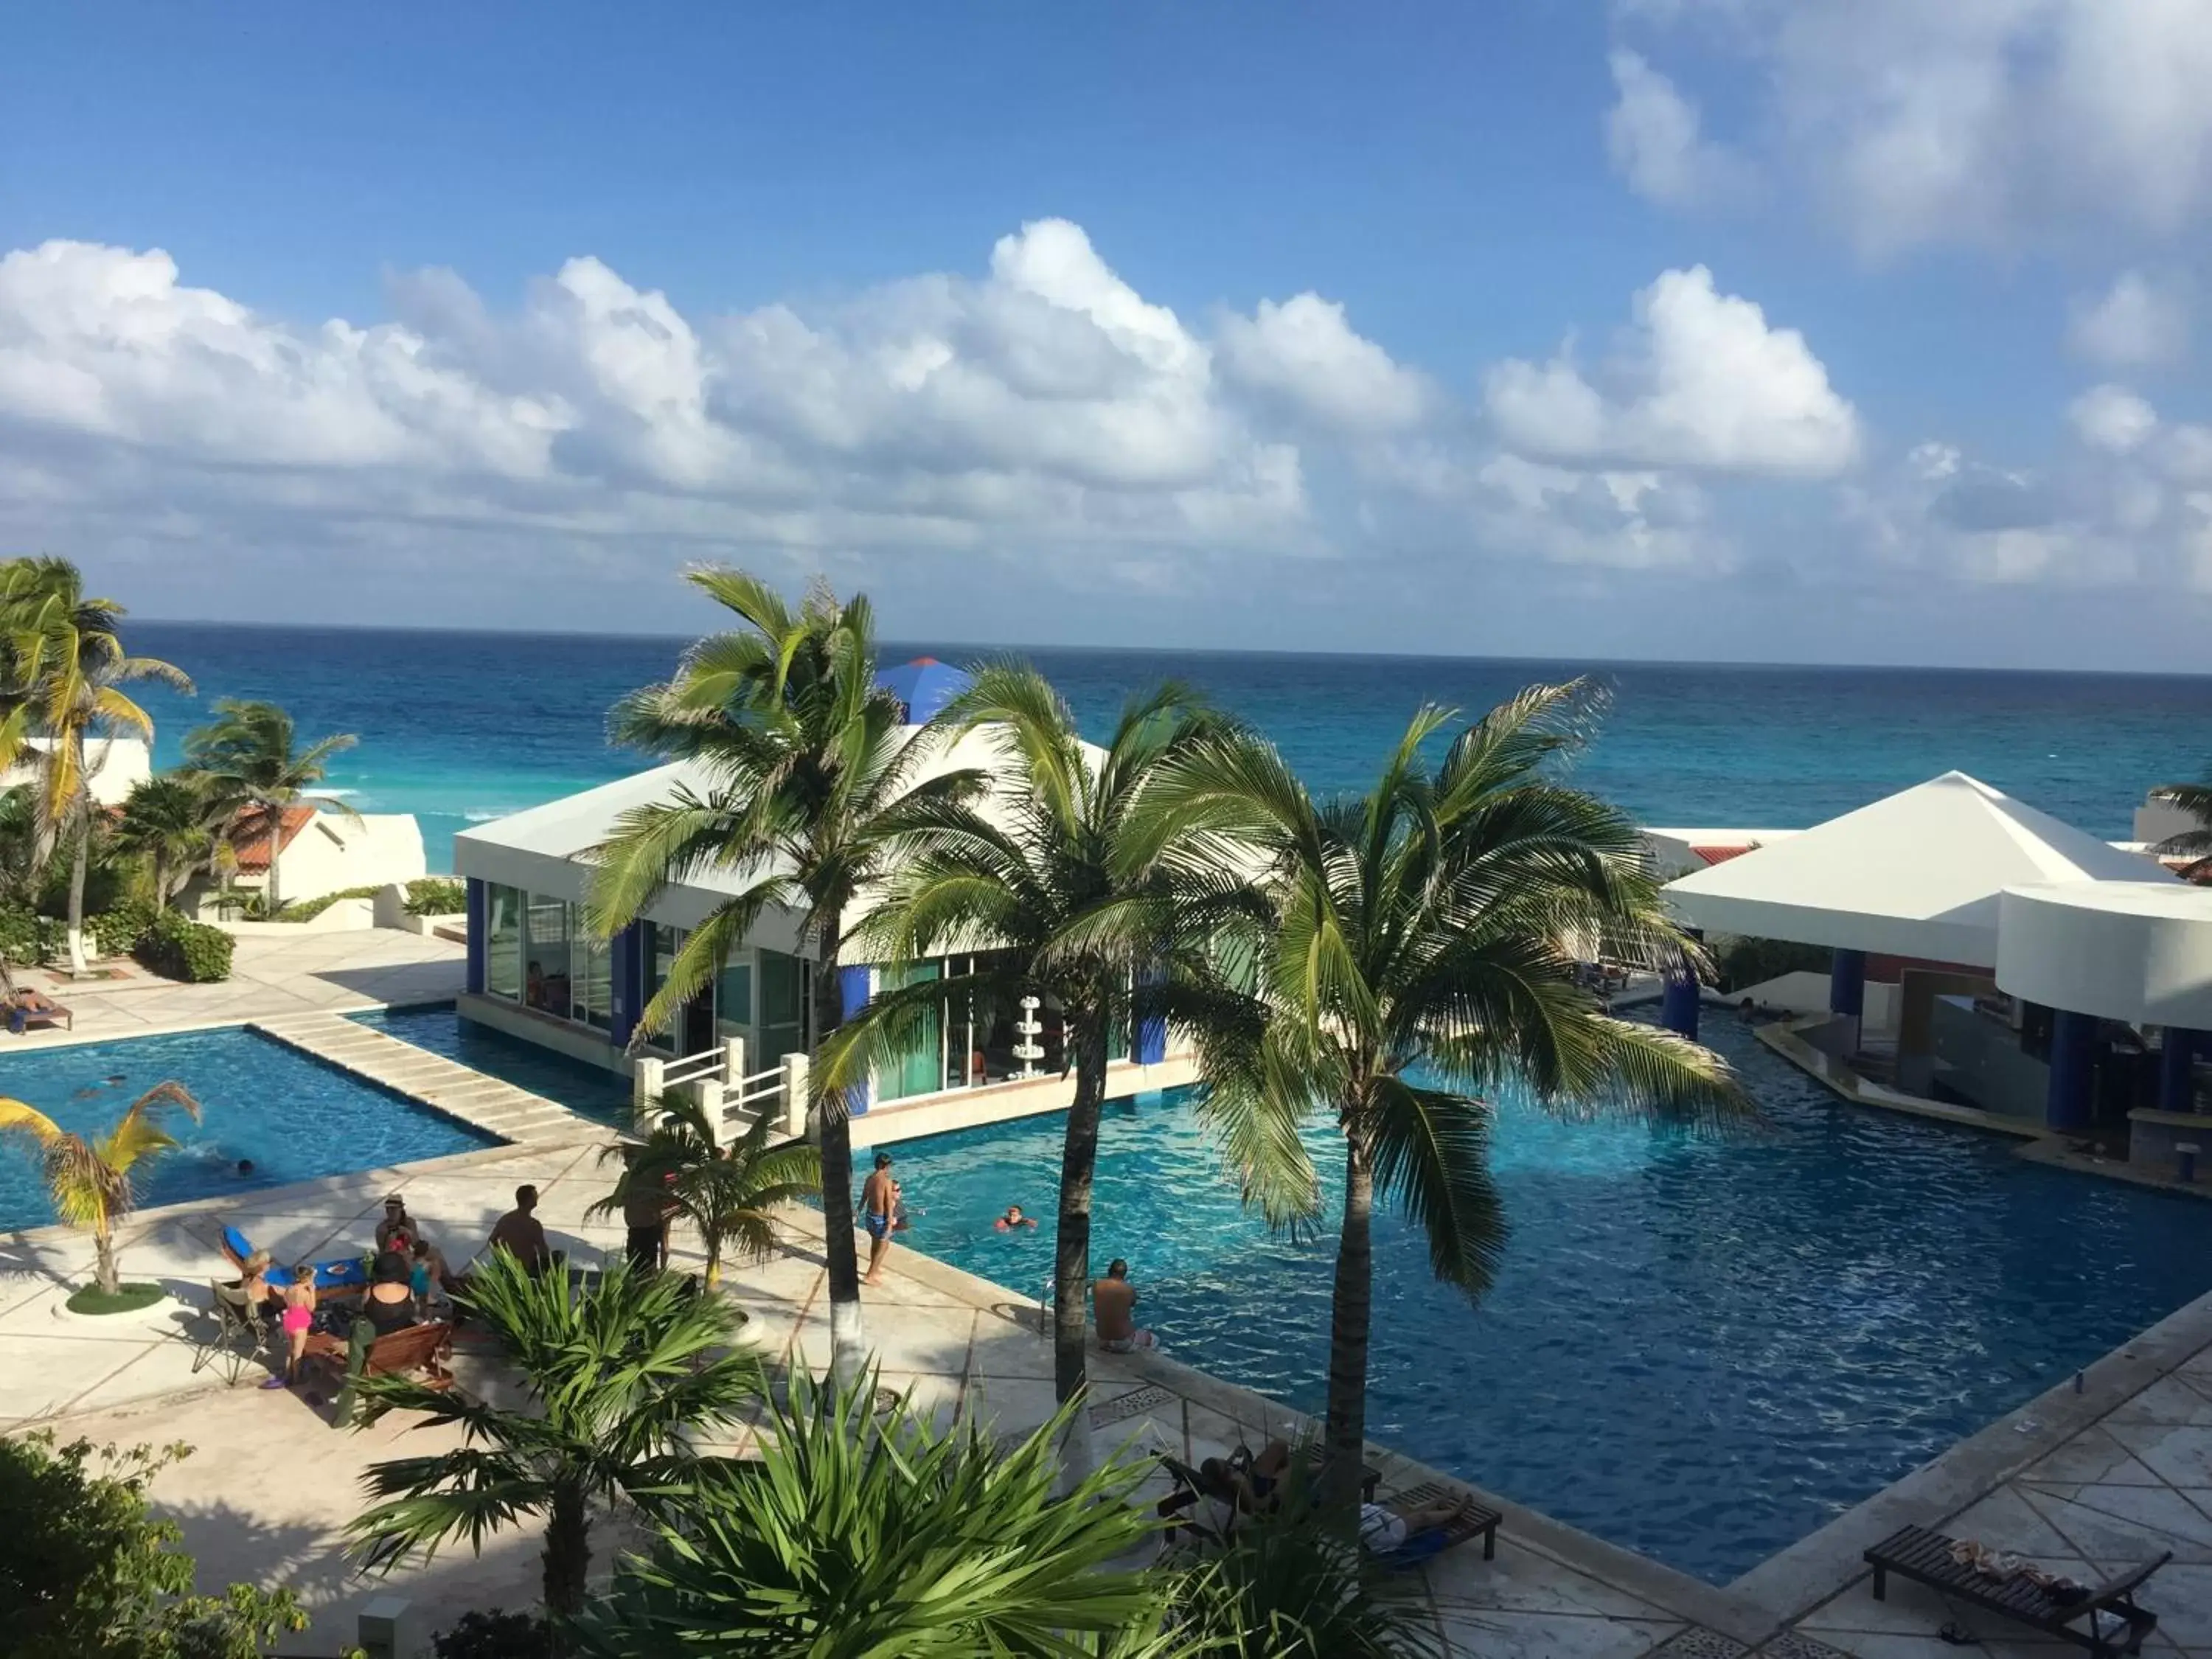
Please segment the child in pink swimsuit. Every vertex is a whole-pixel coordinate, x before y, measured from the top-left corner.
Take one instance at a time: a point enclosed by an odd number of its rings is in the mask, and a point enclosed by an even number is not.
[[[289,1344],[285,1382],[289,1384],[297,1382],[316,1304],[315,1269],[312,1264],[303,1263],[295,1266],[291,1284],[284,1288],[281,1326]]]

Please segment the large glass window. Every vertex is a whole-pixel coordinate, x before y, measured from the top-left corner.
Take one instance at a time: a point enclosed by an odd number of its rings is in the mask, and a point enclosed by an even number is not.
[[[765,1066],[750,1049],[753,1042],[752,967],[750,950],[734,951],[717,975],[714,988],[715,1029],[718,1039],[743,1038],[750,1045],[745,1065],[750,1073]]]
[[[758,1066],[763,1068],[776,1064],[785,1054],[805,1049],[808,965],[802,958],[765,949],[758,951]]]
[[[560,899],[530,894],[526,914],[524,1000],[528,1006],[568,1018],[571,1001],[568,915],[571,907]]]
[[[878,1063],[876,1078],[880,1098],[889,1100],[934,1092],[945,1086],[944,1012],[941,1002],[902,1047],[902,1052]],[[942,977],[942,963],[933,961],[911,965],[904,969],[884,969],[879,975],[882,987],[886,991],[917,984],[935,982]]]
[[[524,894],[509,885],[486,884],[486,924],[485,990],[490,994],[513,1000],[520,998],[523,986],[522,952],[522,921]]]
[[[611,959],[608,943],[592,936],[581,906],[569,905],[567,920],[571,939],[571,987],[569,1018],[605,1030],[611,1026]]]
[[[653,1044],[684,1057],[700,1053],[714,1045],[712,984],[706,991],[696,995],[675,1011],[667,1025],[652,1037]],[[676,957],[689,937],[689,930],[654,923],[647,965],[648,982],[645,991],[648,1000],[657,995],[667,981]]]

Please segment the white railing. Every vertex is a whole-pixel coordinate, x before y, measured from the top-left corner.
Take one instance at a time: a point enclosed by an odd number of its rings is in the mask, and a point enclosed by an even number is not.
[[[732,1037],[714,1048],[669,1061],[648,1056],[636,1061],[634,1074],[634,1108],[641,1118],[664,1097],[682,1091],[700,1106],[720,1145],[726,1144],[750,1130],[763,1116],[780,1120],[783,1133],[796,1139],[805,1133],[809,1060],[804,1053],[786,1054],[775,1067],[748,1074],[745,1070],[744,1039]]]

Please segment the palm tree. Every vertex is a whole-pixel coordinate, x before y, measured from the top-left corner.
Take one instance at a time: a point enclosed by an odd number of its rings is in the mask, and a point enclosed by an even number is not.
[[[1607,1109],[1651,1118],[1722,1118],[1743,1103],[1723,1060],[1674,1035],[1609,1018],[1575,976],[1574,940],[1603,936],[1612,949],[1656,962],[1694,951],[1668,917],[1630,820],[1605,803],[1557,781],[1557,769],[1588,740],[1588,696],[1579,685],[1531,687],[1465,729],[1431,774],[1421,767],[1423,744],[1452,720],[1449,710],[1423,708],[1365,799],[1318,805],[1271,747],[1228,741],[1176,766],[1164,790],[1179,811],[1243,840],[1262,863],[1275,915],[1259,962],[1258,991],[1272,1014],[1260,1044],[1210,1052],[1201,1104],[1251,1197],[1279,1224],[1311,1213],[1317,1177],[1298,1128],[1318,1111],[1331,1119],[1345,1141],[1345,1177],[1327,1393],[1325,1497],[1339,1510],[1354,1502],[1364,1443],[1376,1197],[1402,1209],[1426,1236],[1435,1277],[1477,1297],[1491,1281],[1505,1224],[1486,1168],[1493,1093],[1510,1088],[1575,1115]]]
[[[1209,867],[1202,839],[1164,826],[1146,801],[1154,775],[1235,729],[1180,687],[1166,686],[1127,706],[1101,758],[1082,743],[1070,709],[1034,668],[1010,663],[984,666],[938,718],[950,733],[984,732],[1000,760],[987,810],[955,802],[925,815],[927,840],[888,880],[875,916],[858,932],[882,954],[902,961],[990,946],[970,972],[884,994],[826,1063],[832,1086],[854,1079],[873,1056],[913,1038],[916,1024],[945,1005],[1012,1011],[1028,996],[1059,1014],[1076,1087],[1064,1130],[1054,1279],[1055,1395],[1068,1402],[1085,1389],[1092,1189],[1111,1039],[1149,1020],[1174,1018],[1181,1027],[1205,1026],[1242,1002],[1218,986],[1212,965],[1215,924],[1249,901],[1242,878]],[[1087,1468],[1086,1417],[1075,1414],[1071,1468]]]
[[[269,838],[269,872],[264,897],[266,912],[273,920],[283,908],[279,869],[284,810],[300,805],[335,811],[357,820],[359,815],[343,799],[315,793],[327,778],[329,758],[356,744],[353,734],[330,735],[298,751],[292,717],[276,704],[264,701],[224,699],[214,704],[215,721],[186,735],[185,750],[191,767],[258,809]]]
[[[215,854],[216,836],[209,793],[198,781],[198,774],[176,771],[142,781],[131,789],[117,817],[112,832],[118,848],[146,860],[155,908],[166,908],[189,879],[192,869]]]
[[[2154,848],[2159,854],[2191,859],[2191,862],[2180,872],[2186,880],[2197,881],[2212,875],[2212,779],[2203,782],[2163,785],[2152,792],[2152,799],[2175,807],[2197,819],[2196,827],[2166,838]]]
[[[773,1401],[753,1458],[702,1463],[683,1505],[683,1525],[665,1528],[649,1553],[631,1559],[611,1595],[592,1607],[577,1632],[580,1652],[595,1659],[684,1659],[701,1652],[807,1655],[823,1659],[963,1659],[978,1654],[1053,1656],[1109,1650],[1121,1659],[1184,1651],[1159,1638],[1165,1588],[1158,1576],[1122,1564],[1152,1535],[1158,1523],[1136,1497],[1143,1470],[1131,1464],[1107,1468],[1065,1496],[1054,1493],[1056,1420],[1002,1456],[975,1420],[963,1415],[943,1427],[905,1403],[879,1415],[872,1373],[823,1389],[799,1368],[792,1374],[787,1399]]]
[[[1302,1460],[1295,1460],[1282,1478],[1279,1502],[1241,1521],[1225,1543],[1191,1563],[1172,1580],[1170,1626],[1187,1659],[1443,1659],[1445,1652],[1421,1577],[1395,1570],[1369,1555],[1314,1499]]]
[[[0,1132],[15,1132],[33,1139],[43,1156],[46,1187],[56,1212],[65,1223],[90,1229],[95,1241],[97,1288],[112,1296],[122,1287],[112,1245],[113,1228],[134,1209],[138,1196],[134,1174],[139,1167],[178,1144],[161,1125],[165,1109],[173,1107],[198,1121],[200,1108],[178,1082],[164,1081],[136,1100],[108,1134],[92,1142],[64,1129],[34,1108],[18,1100],[0,1098]]]
[[[769,1146],[772,1120],[765,1113],[734,1143],[718,1145],[704,1109],[692,1101],[663,1101],[657,1121],[643,1142],[612,1145],[602,1150],[601,1162],[619,1158],[625,1165],[613,1194],[592,1206],[587,1215],[619,1214],[634,1190],[652,1191],[699,1233],[706,1254],[705,1287],[718,1289],[726,1249],[750,1261],[765,1258],[777,1249],[772,1212],[781,1206],[799,1202],[820,1188],[820,1159],[815,1148],[801,1140]]]
[[[581,1607],[591,1565],[592,1506],[622,1504],[651,1512],[691,1462],[690,1440],[732,1430],[763,1387],[757,1358],[732,1347],[744,1316],[723,1298],[690,1293],[673,1275],[635,1275],[624,1262],[611,1264],[595,1283],[578,1284],[563,1267],[534,1276],[511,1252],[493,1251],[455,1298],[499,1339],[529,1398],[520,1408],[495,1406],[458,1389],[438,1390],[403,1376],[367,1376],[360,1384],[370,1421],[397,1408],[461,1431],[463,1444],[445,1453],[374,1464],[362,1479],[375,1503],[350,1528],[368,1568],[380,1571],[434,1553],[439,1544],[459,1536],[480,1553],[485,1536],[527,1517],[544,1516],[543,1602],[557,1620]]]
[[[667,1025],[764,917],[794,913],[814,941],[813,1038],[821,1043],[843,1019],[840,970],[847,915],[856,896],[899,856],[917,811],[971,794],[981,780],[959,770],[924,776],[925,746],[913,744],[898,702],[876,682],[872,610],[860,595],[842,605],[826,587],[816,587],[796,614],[764,583],[733,569],[700,569],[688,578],[743,624],[695,643],[671,681],[640,690],[619,704],[611,723],[616,742],[691,764],[699,785],[678,784],[667,800],[624,813],[599,856],[589,910],[593,928],[607,939],[641,916],[669,883],[713,872],[724,890],[737,887],[687,939],[641,1015],[635,1042]],[[817,1086],[815,1097],[834,1362],[847,1376],[860,1363],[863,1346],[847,1097]]]
[[[112,600],[84,596],[80,572],[65,559],[43,557],[13,560],[0,567],[0,629],[9,680],[0,690],[0,769],[17,760],[24,743],[40,738],[38,799],[46,847],[69,841],[72,856],[67,937],[71,972],[81,975],[87,968],[82,939],[84,885],[94,825],[90,780],[104,761],[88,758],[88,738],[130,733],[152,739],[151,717],[118,688],[129,682],[156,678],[189,693],[192,684],[181,671],[161,660],[127,655],[117,629],[125,610]]]

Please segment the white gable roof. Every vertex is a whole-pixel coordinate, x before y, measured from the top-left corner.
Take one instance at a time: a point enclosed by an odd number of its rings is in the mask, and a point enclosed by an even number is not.
[[[1711,933],[1740,934],[1985,967],[1996,965],[1999,893],[2008,886],[2055,883],[2172,880],[2154,861],[2091,836],[1955,770],[1669,884],[1665,890],[1678,916]]]

